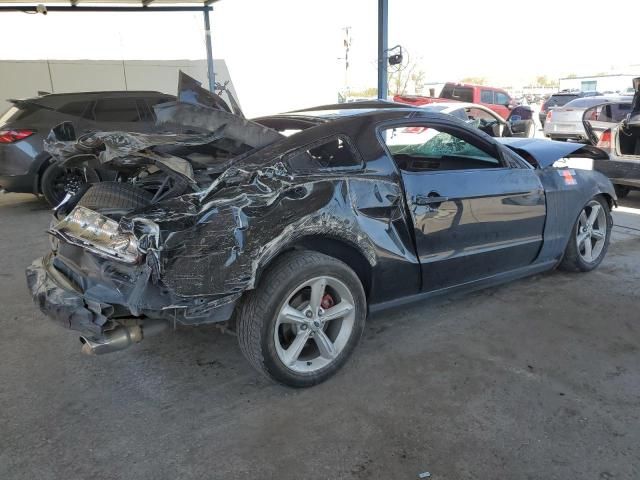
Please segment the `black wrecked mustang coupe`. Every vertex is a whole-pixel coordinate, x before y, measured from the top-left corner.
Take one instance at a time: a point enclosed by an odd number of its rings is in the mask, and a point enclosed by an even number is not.
[[[552,167],[556,160],[569,157],[603,158],[604,153],[595,147],[530,139],[495,139],[450,116],[383,102],[328,106],[251,120],[215,104],[205,105],[180,101],[156,106],[159,124],[173,133],[94,132],[77,137],[63,124],[49,139],[48,148],[63,165],[84,164],[116,169],[119,181],[94,184],[76,193],[58,208],[51,229],[53,251],[27,268],[27,280],[35,301],[46,314],[67,327],[82,332],[83,352],[98,354],[122,349],[171,324],[194,325],[223,322],[236,332],[242,352],[257,370],[284,384],[301,387],[317,384],[331,376],[344,364],[360,339],[368,313],[445,293],[489,286],[555,268],[586,272],[598,266],[607,251],[612,223],[610,211],[616,199],[611,182],[599,172]]]

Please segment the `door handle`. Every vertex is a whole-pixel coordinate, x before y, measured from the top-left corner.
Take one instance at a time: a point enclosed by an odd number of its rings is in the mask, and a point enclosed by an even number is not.
[[[431,192],[430,194],[426,195],[416,195],[414,199],[414,204],[422,206],[426,205],[435,204],[440,204],[449,200],[449,197],[441,196],[435,192]]]

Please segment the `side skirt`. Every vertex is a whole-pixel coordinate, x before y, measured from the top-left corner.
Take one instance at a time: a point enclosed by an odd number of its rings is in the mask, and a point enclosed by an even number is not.
[[[433,297],[461,292],[469,292],[497,285],[554,269],[558,263],[558,259],[548,261],[534,264],[476,280],[453,286],[408,296],[375,304],[369,305],[369,312],[372,314],[385,310],[399,307],[429,299]]]

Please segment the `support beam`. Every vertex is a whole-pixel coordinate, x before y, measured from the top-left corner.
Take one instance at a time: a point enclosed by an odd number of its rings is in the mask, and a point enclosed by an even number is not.
[[[213,7],[208,7],[203,10],[204,20],[205,33],[205,37],[207,57],[208,80],[209,86],[209,90],[214,93],[215,87],[215,75],[212,51],[211,29],[210,24],[209,11]]]
[[[153,4],[147,7],[143,6],[90,6],[76,5],[62,6],[58,5],[46,6],[47,12],[197,12],[209,10],[213,7],[193,6],[153,6]],[[13,6],[1,5],[0,12],[14,12],[19,11],[31,13],[36,13],[38,8],[34,5],[30,6],[18,5]]]
[[[388,53],[388,0],[378,0],[378,98],[387,100],[388,84],[387,73],[388,65],[387,61]]]

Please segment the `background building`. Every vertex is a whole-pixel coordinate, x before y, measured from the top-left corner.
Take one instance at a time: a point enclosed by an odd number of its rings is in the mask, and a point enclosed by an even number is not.
[[[200,60],[8,60],[0,60],[0,112],[10,106],[6,99],[34,97],[39,91],[53,93],[111,90],[155,90],[175,95],[177,88],[178,71],[181,70],[200,81],[207,87],[207,67],[206,60]],[[213,60],[216,74],[216,81],[222,84],[231,80],[226,64],[224,60]],[[238,97],[231,83],[230,86],[233,94]]]
[[[566,89],[573,90],[605,92],[620,92],[625,90],[632,86],[632,79],[639,75],[630,73],[615,73],[602,75],[584,76],[567,77],[559,79],[559,89],[562,90]]]

